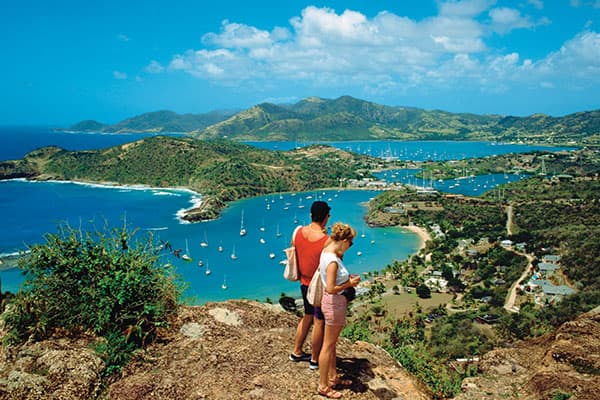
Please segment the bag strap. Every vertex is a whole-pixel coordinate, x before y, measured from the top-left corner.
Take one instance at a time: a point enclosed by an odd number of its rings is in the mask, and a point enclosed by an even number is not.
[[[298,231],[298,230],[302,228],[302,225],[298,225],[300,226],[297,226],[293,232],[291,240],[291,246],[294,246],[294,240],[296,235]]]

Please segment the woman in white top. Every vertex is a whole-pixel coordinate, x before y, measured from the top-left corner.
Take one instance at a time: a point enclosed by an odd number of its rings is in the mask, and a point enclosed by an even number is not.
[[[334,390],[333,387],[340,384],[348,385],[352,382],[341,381],[337,375],[336,364],[336,345],[338,337],[346,322],[346,316],[347,302],[346,298],[342,293],[345,289],[357,286],[360,281],[360,275],[350,275],[342,261],[343,255],[352,245],[357,232],[347,224],[339,223],[333,224],[330,243],[326,245],[321,254],[319,267],[324,289],[321,304],[321,309],[325,317],[325,330],[323,344],[319,358],[319,365],[320,375],[318,393],[323,396],[336,399],[341,397],[342,393]]]

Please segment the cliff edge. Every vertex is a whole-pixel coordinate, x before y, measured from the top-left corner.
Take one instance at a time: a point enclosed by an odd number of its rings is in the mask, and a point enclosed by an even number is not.
[[[295,363],[288,360],[298,317],[283,310],[280,306],[240,300],[231,300],[220,303],[211,303],[197,307],[181,307],[169,330],[162,332],[158,340],[135,358],[125,369],[120,379],[103,388],[100,379],[104,364],[89,346],[93,338],[58,338],[36,343],[28,343],[12,350],[2,349],[0,356],[0,399],[280,399],[322,399],[317,393],[318,372],[309,369],[307,363]],[[343,389],[344,399],[431,399],[428,391],[424,388],[382,349],[365,342],[352,343],[342,337],[338,347],[338,369],[354,383]]]

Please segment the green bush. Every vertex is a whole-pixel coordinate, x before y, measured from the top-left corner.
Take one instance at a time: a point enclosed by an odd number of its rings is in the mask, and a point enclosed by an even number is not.
[[[180,290],[176,285],[170,267],[159,266],[151,238],[144,242],[132,240],[135,234],[124,229],[116,229],[106,233],[83,233],[66,226],[57,234],[46,234],[46,244],[32,246],[30,254],[18,263],[26,278],[22,290],[18,292],[3,317],[9,332],[4,339],[6,345],[19,343],[28,340],[40,340],[50,336],[58,330],[71,335],[90,333],[106,338],[106,344],[96,349],[105,359],[108,374],[127,362],[132,351],[143,346],[155,337],[158,328],[167,326],[169,317],[175,313]]]

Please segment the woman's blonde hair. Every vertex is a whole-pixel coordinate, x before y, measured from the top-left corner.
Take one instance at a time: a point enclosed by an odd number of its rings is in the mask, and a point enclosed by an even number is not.
[[[356,230],[349,225],[341,222],[336,222],[332,227],[331,239],[335,241],[340,241],[354,238],[356,235]]]

